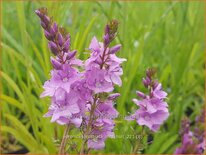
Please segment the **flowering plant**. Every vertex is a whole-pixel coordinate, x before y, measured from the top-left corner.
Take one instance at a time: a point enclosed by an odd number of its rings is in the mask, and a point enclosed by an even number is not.
[[[181,146],[180,146],[175,150],[174,154],[187,154],[191,153],[196,154],[203,154],[205,149],[205,133],[204,124],[205,118],[204,113],[205,115],[205,110],[203,109],[200,115],[196,117],[195,123],[196,125],[194,129],[192,130],[191,131],[190,123],[191,123],[189,119],[186,116],[182,121],[180,134],[182,138],[181,142]]]
[[[66,137],[71,126],[75,126],[76,128],[80,128],[83,132],[83,139],[82,146],[80,150],[80,154],[88,153],[90,149],[103,149],[105,145],[104,141],[109,137],[114,137],[114,131],[113,133],[114,123],[113,119],[117,117],[118,113],[113,105],[114,101],[120,94],[116,93],[112,93],[115,85],[121,86],[122,82],[120,77],[123,73],[121,65],[127,59],[119,58],[115,55],[120,49],[122,45],[117,45],[110,47],[110,43],[115,39],[118,27],[118,21],[113,20],[106,25],[103,38],[103,42],[99,42],[94,36],[90,44],[89,49],[91,52],[90,57],[84,62],[75,57],[77,52],[76,50],[71,51],[70,46],[70,34],[65,31],[66,30],[59,26],[48,16],[46,8],[42,8],[35,11],[40,18],[41,24],[44,30],[45,36],[49,41],[48,46],[55,57],[51,57],[51,62],[53,66],[53,70],[51,72],[51,79],[45,82],[43,87],[44,91],[41,95],[41,97],[49,96],[52,100],[48,112],[43,116],[47,117],[51,117],[51,122],[56,122],[61,125],[66,125],[65,133],[61,144],[59,154],[65,154]]]
[[[2,87],[0,96],[1,116],[1,142],[0,153],[5,154],[21,154],[25,153],[36,154],[77,154],[81,153],[88,154],[164,154],[206,154],[204,137],[205,133],[205,126],[202,118],[195,119],[203,108],[205,103],[204,70],[204,19],[204,5],[200,2],[182,3],[177,1],[151,4],[139,2],[106,2],[99,1],[94,3],[88,2],[66,1],[62,2],[28,1],[21,1],[13,3],[5,0],[2,4],[2,39],[1,43],[2,51],[1,57],[2,63],[0,74]],[[145,70],[151,67],[157,67],[158,73],[152,76],[144,74]],[[128,59],[119,65],[114,55]],[[151,83],[158,79],[158,88]],[[36,10],[37,16],[34,9],[43,5],[47,7]],[[155,73],[153,69],[149,69],[151,73]],[[144,76],[143,85],[141,80]],[[114,18],[119,19],[110,21]]]
[[[150,129],[155,132],[159,129],[160,125],[168,118],[169,114],[168,109],[168,104],[163,100],[166,98],[167,94],[166,92],[162,90],[162,86],[157,80],[153,80],[152,78],[155,73],[155,70],[153,69],[148,69],[146,73],[146,78],[143,78],[143,83],[145,87],[149,90],[149,94],[147,95],[139,91],[136,92],[137,94],[141,99],[142,100],[133,99],[133,102],[140,107],[139,108],[133,115],[126,119],[131,120],[136,120],[138,124],[142,126],[146,126]]]
[[[121,65],[126,59],[117,57],[116,54],[121,48],[120,44],[111,47],[110,45],[117,35],[118,25],[118,20],[111,20],[105,27],[103,38],[103,42],[99,42],[94,36],[88,48],[91,52],[89,58],[84,61],[76,58],[77,50],[71,50],[70,39],[70,34],[63,28],[58,26],[49,16],[46,8],[41,8],[35,11],[41,21],[41,25],[44,30],[45,36],[49,42],[48,47],[55,56],[50,58],[53,68],[51,71],[51,78],[45,82],[43,86],[44,90],[40,97],[51,96],[51,103],[45,117],[51,117],[51,121],[66,126],[65,130],[59,150],[59,154],[64,154],[67,140],[67,136],[70,130],[75,127],[81,130],[82,136],[82,145],[78,151],[81,154],[89,153],[92,148],[97,150],[105,148],[105,140],[110,137],[114,138],[114,132],[113,130],[115,125],[114,120],[119,114],[114,105],[115,99],[121,94],[113,92],[115,85],[121,86],[122,84],[121,76],[123,72]],[[133,98],[133,102],[140,107],[135,113],[127,118],[127,120],[135,120],[141,126],[145,126],[156,133],[169,115],[167,103],[164,101],[168,93],[162,90],[162,86],[158,81],[153,79],[155,73],[155,69],[148,69],[146,72],[146,78],[143,78],[143,84],[150,94],[145,94],[137,90],[137,95],[142,99],[138,100]],[[134,149],[134,153],[140,150],[139,145],[137,143]]]
[[[136,110],[135,113],[130,116],[126,117],[126,120],[130,121],[135,119],[137,123],[141,126],[143,126],[142,128],[141,135],[145,134],[144,133],[144,129],[145,125],[147,127],[154,132],[157,132],[164,121],[168,118],[169,114],[168,109],[168,104],[163,100],[166,98],[167,94],[166,92],[162,90],[162,85],[158,81],[153,79],[153,77],[155,74],[156,70],[154,69],[148,69],[146,72],[146,78],[143,78],[143,82],[144,86],[149,92],[150,93],[146,94],[140,91],[135,92],[140,99],[141,100],[133,99],[133,102],[140,108]],[[140,152],[143,148],[140,147],[139,142],[134,147],[133,153],[134,152],[135,153]]]

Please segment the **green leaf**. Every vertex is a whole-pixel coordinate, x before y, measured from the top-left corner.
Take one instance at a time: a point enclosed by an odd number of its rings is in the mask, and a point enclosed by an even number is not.
[[[0,72],[0,76],[1,74],[2,78],[6,80],[7,82],[16,93],[21,100],[21,101],[25,103],[26,102],[24,96],[21,91],[17,84],[5,73],[1,71]]]
[[[95,18],[94,16],[88,25],[85,29],[82,38],[81,36],[81,40],[80,40],[78,48],[81,53],[82,54],[84,53],[80,51],[83,51],[83,46],[85,42],[89,32],[90,32],[91,29],[94,24],[94,23],[98,16],[95,16]]]
[[[167,138],[168,139],[170,135],[169,133],[158,133],[160,134],[155,134],[152,144],[148,146],[148,149],[146,151],[147,154],[153,154],[158,153],[159,150],[165,142]]]
[[[34,150],[38,148],[39,148],[39,144],[38,143],[34,138],[28,131],[20,121],[15,117],[9,114],[6,114],[5,117],[10,121],[11,125],[13,128],[6,126],[2,127],[2,131],[11,133],[12,135],[26,147],[30,150]]]
[[[25,113],[24,107],[23,107],[22,103],[21,103],[17,100],[9,96],[2,94],[0,95],[0,99],[6,102],[7,103],[11,104],[11,105],[16,107],[21,110],[21,111]]]
[[[135,77],[136,73],[141,61],[143,52],[143,49],[144,43],[142,39],[140,42],[139,48],[138,46],[138,51],[136,51],[136,53],[133,58],[132,69],[132,70],[128,76],[128,77],[127,81],[123,81],[122,92],[119,94],[122,94],[118,100],[119,102],[117,106],[119,107],[117,107],[120,112],[120,113],[125,114],[125,110],[124,105],[128,96],[128,93],[130,93],[130,88],[133,81]],[[127,70],[130,68],[126,68]]]
[[[161,147],[158,152],[158,153],[162,154],[167,153],[169,148],[173,146],[178,138],[178,135],[172,135],[167,139],[165,139],[165,142]]]

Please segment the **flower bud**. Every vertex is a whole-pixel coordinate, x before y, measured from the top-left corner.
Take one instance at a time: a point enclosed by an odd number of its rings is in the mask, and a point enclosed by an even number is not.
[[[69,40],[67,39],[71,40],[71,39],[69,32],[66,36],[65,40]]]
[[[148,88],[149,84],[150,86],[151,81],[147,76],[146,79],[144,77],[142,80],[143,83],[146,88]]]
[[[70,38],[69,38],[65,41],[63,51],[65,52],[69,52],[68,51],[70,48]]]
[[[48,13],[47,8],[43,7],[41,8],[40,8],[36,10],[35,9],[35,13],[42,19],[44,18],[44,15],[47,15],[47,11]]]
[[[119,43],[118,45],[111,47],[109,51],[109,54],[114,54],[121,49],[121,45]]]
[[[121,95],[118,93],[113,93],[115,94],[111,94],[108,96],[108,100],[114,100]]]
[[[58,33],[58,42],[60,46],[63,46],[64,40],[64,39],[61,33]]]
[[[151,79],[153,75],[154,76],[156,72],[156,69],[154,68],[150,68],[148,69],[147,69],[146,73],[147,77]]]
[[[77,51],[75,50],[71,52],[68,52],[67,59],[68,60],[72,59],[76,54]]]
[[[50,29],[50,33],[54,38],[56,35],[57,31],[55,31],[55,30],[52,26]]]
[[[58,31],[58,26],[56,22],[54,22],[53,27],[54,32],[57,33]]]
[[[117,20],[114,20],[110,21],[105,27],[105,31],[104,29],[105,33],[105,34],[103,38],[104,40],[104,46],[108,46],[112,40],[116,37],[117,30],[118,28],[118,21]]]
[[[46,29],[47,27],[47,26],[42,20],[40,23],[43,28]]]
[[[56,44],[54,42],[50,41],[48,44],[48,46],[53,54],[56,55],[58,54],[58,48]]]
[[[119,23],[117,20],[113,19],[114,20],[110,21],[109,25],[110,29],[110,33],[113,34],[115,34],[117,31]]]
[[[105,27],[105,34],[109,34],[110,30],[108,23]]]
[[[50,41],[50,39],[51,41],[53,37],[51,35],[48,31],[44,30],[45,37]]]
[[[58,70],[62,68],[62,64],[57,60],[52,57],[50,59],[51,62],[53,67]]]
[[[181,122],[180,135],[184,136],[182,135],[189,133],[190,129],[190,122],[189,118],[185,117],[183,117],[183,120],[182,118]]]
[[[49,25],[50,21],[50,18],[48,16],[44,15],[42,21],[47,25]]]
[[[104,46],[107,46],[110,42],[109,34],[105,34],[103,38],[104,42]]]
[[[136,91],[137,96],[139,96],[139,97],[144,99],[145,97],[146,99],[146,95],[143,93],[139,91]]]
[[[155,89],[159,84],[160,83],[156,80],[155,79],[152,85],[153,89]]]
[[[35,12],[41,19],[42,17],[42,15],[40,11],[39,10],[35,10]]]
[[[66,36],[67,35],[65,28],[61,27],[59,27],[59,32],[63,35],[61,36]],[[69,39],[66,37],[65,40]],[[69,34],[68,35],[69,37]]]

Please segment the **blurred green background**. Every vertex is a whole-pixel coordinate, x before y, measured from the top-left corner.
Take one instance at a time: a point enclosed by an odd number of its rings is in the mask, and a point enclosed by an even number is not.
[[[178,136],[181,118],[186,115],[192,120],[198,115],[203,107],[204,101],[204,54],[205,44],[204,35],[205,33],[204,2],[111,2],[71,2],[66,1],[58,2],[51,1],[45,2],[38,1],[34,2],[28,2],[24,1],[12,2],[3,1],[1,10],[2,20],[1,30],[2,34],[1,46],[2,46],[1,60],[2,66],[1,70],[2,92],[0,96],[1,104],[1,152],[6,153],[21,150],[27,150],[31,153],[57,153],[56,147],[58,145],[63,133],[63,127],[56,124],[51,124],[49,118],[42,118],[43,114],[47,112],[48,106],[50,102],[49,98],[40,99],[39,96],[42,91],[42,84],[50,77],[49,72],[51,68],[50,61],[50,53],[37,16],[35,15],[34,10],[40,7],[44,6],[48,8],[50,14],[56,22],[65,27],[71,33],[72,49],[78,49],[78,57],[85,60],[88,56],[87,49],[94,34],[101,41],[105,24],[112,19],[116,19],[120,22],[118,36],[113,43],[122,43],[122,48],[118,55],[128,60],[123,64],[124,74],[122,77],[123,83],[123,87],[116,87],[115,92],[120,92],[121,96],[117,101],[116,106],[121,115],[128,115],[138,108],[131,100],[136,97],[135,90],[144,90],[143,85],[141,81],[147,67],[156,67],[158,72],[156,77],[162,82],[164,89],[169,93],[167,101],[169,105],[170,116],[157,134],[151,134],[152,143],[145,146],[143,153],[173,153],[176,147],[180,145],[181,138]],[[132,147],[136,140],[128,136],[140,130],[135,122],[128,122],[118,118],[115,130],[116,135],[125,135],[125,138],[107,139],[105,149],[99,153],[131,153]],[[70,139],[68,145],[73,146],[80,143],[80,139]],[[77,134],[79,130],[74,130],[72,134]],[[95,150],[90,153],[98,153]],[[75,150],[70,150],[70,152],[75,152]]]

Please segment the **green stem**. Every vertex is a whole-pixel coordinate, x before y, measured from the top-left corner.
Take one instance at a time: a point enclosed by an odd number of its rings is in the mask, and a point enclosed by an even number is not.
[[[70,127],[71,126],[67,125],[64,131],[64,133],[61,143],[59,150],[59,155],[64,154],[65,154],[65,148],[68,136],[67,136],[70,129]]]
[[[96,106],[96,102],[98,97],[97,94],[94,98],[94,102],[91,107],[90,115],[88,124],[85,132],[83,137],[84,139],[81,147],[80,154],[85,154],[85,150],[86,152],[85,147],[85,146],[88,140],[88,136],[90,132],[93,118],[93,116]]]
[[[140,139],[137,140],[133,151],[134,154],[139,153],[137,154],[141,153],[138,151],[141,149],[141,145],[144,134],[144,126],[143,126],[141,131],[141,135]]]

